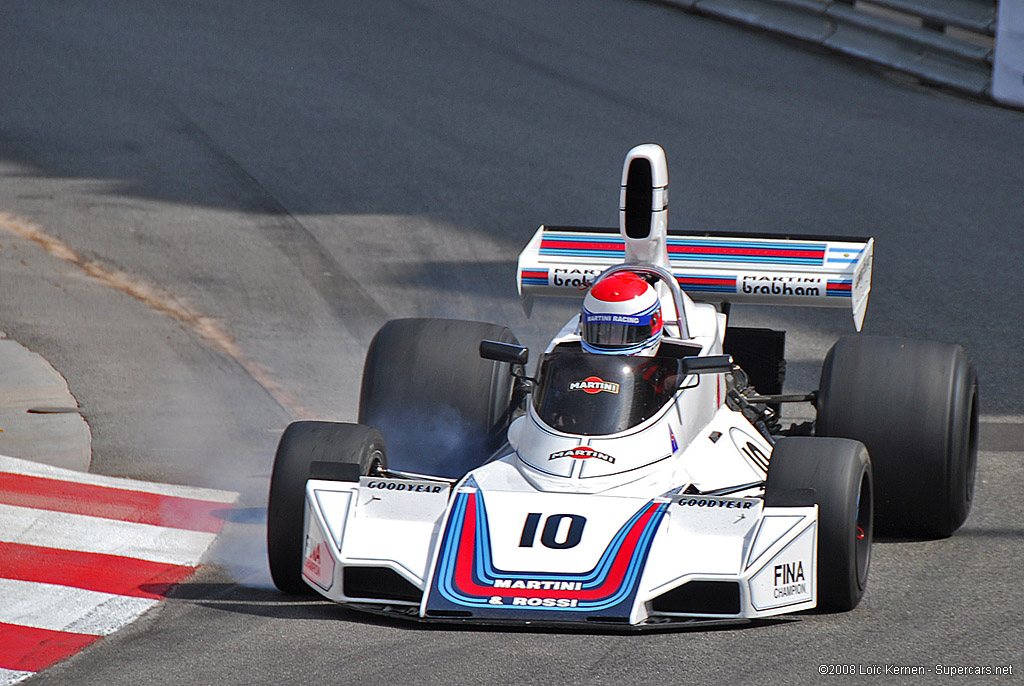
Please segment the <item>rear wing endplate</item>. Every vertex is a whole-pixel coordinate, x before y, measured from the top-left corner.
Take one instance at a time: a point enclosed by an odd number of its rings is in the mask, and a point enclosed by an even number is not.
[[[791,236],[764,233],[679,231],[669,230],[666,237],[671,272],[682,288],[694,301],[850,308],[858,331],[862,325],[871,284],[872,238],[810,236]],[[535,296],[581,296],[595,278],[607,268],[625,262],[625,240],[618,229],[541,226],[519,256],[517,277],[519,293],[528,314]]]

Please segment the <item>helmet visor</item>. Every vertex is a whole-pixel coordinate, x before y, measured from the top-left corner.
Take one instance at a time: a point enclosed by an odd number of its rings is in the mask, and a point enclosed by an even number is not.
[[[653,311],[639,315],[626,315],[602,313],[593,313],[583,310],[582,317],[582,338],[593,347],[612,350],[630,348],[647,342],[661,331],[660,321]]]

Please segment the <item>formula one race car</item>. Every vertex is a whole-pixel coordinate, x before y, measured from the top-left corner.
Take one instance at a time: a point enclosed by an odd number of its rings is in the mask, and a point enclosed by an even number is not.
[[[268,556],[275,585],[290,593],[314,592],[357,609],[423,620],[635,628],[751,619],[816,608],[845,612],[859,604],[867,582],[873,535],[944,537],[964,523],[972,500],[977,450],[977,380],[972,364],[959,345],[905,339],[855,336],[839,339],[825,359],[817,392],[784,396],[784,332],[729,326],[731,303],[850,307],[859,331],[870,288],[873,239],[667,230],[667,166],[662,148],[650,144],[631,149],[623,166],[619,230],[541,226],[519,257],[518,286],[528,312],[535,295],[582,298],[582,309],[548,345],[532,377],[527,374],[528,353],[505,327],[468,321],[416,319],[390,321],[378,332],[367,351],[357,424],[306,421],[290,424],[279,442],[271,481],[268,512]],[[812,402],[816,420],[783,426],[778,409],[785,402]]]

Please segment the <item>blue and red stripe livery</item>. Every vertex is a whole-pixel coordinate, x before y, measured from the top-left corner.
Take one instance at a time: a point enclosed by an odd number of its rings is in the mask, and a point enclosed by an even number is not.
[[[549,270],[545,269],[525,269],[521,271],[520,280],[523,285],[546,286],[549,284]]]
[[[670,237],[667,242],[670,258],[681,260],[738,263],[764,263],[787,264],[807,266],[821,266],[825,261],[825,246],[821,244],[781,244],[775,241],[741,240],[675,239]]]
[[[510,571],[498,569],[493,564],[486,508],[481,492],[461,492],[455,497],[439,551],[433,581],[427,603],[427,612],[470,611],[476,617],[519,619],[542,611],[546,619],[556,619],[561,612],[576,618],[581,613],[591,613],[606,617],[628,618],[651,544],[669,505],[652,501],[644,505],[617,531],[595,567],[583,573]],[[499,581],[524,582],[511,588],[495,584]],[[530,600],[531,605],[515,604],[516,599]],[[549,606],[540,605],[545,600],[550,600]]]
[[[674,276],[684,291],[701,292],[712,292],[735,293],[737,289],[737,278],[734,276],[702,276],[694,275],[678,274]]]
[[[852,280],[828,280],[826,288],[826,296],[847,297],[851,297],[852,293]]]

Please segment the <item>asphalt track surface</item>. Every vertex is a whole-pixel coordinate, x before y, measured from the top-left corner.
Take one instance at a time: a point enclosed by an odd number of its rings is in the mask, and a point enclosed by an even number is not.
[[[33,683],[634,683],[656,681],[793,683],[865,680],[818,676],[819,665],[1014,665],[1014,680],[1024,668],[1024,544],[1021,358],[1024,115],[941,93],[776,39],[657,5],[625,0],[482,2],[391,0],[376,2],[7,1],[0,13],[0,330],[47,358],[67,379],[93,431],[93,472],[241,491],[243,503],[203,573],[135,625],[36,677]],[[475,318],[509,324],[524,342],[538,347],[571,313],[569,304],[539,305],[526,321],[514,292],[514,258],[539,223],[615,225],[620,162],[631,145],[660,142],[670,157],[673,226],[876,236],[875,277],[865,331],[944,339],[963,343],[979,366],[985,422],[976,503],[966,526],[949,540],[884,542],[875,546],[870,587],[859,609],[844,615],[813,614],[735,629],[631,636],[425,627],[368,618],[324,603],[285,597],[270,588],[261,546],[266,489],[276,437],[292,418],[354,419],[363,352],[375,329],[388,318],[414,316]],[[852,330],[848,314],[838,311],[737,308],[738,322],[788,330],[790,390],[814,389],[821,357],[835,338]],[[934,673],[921,677],[882,677],[885,683],[949,683]]]

